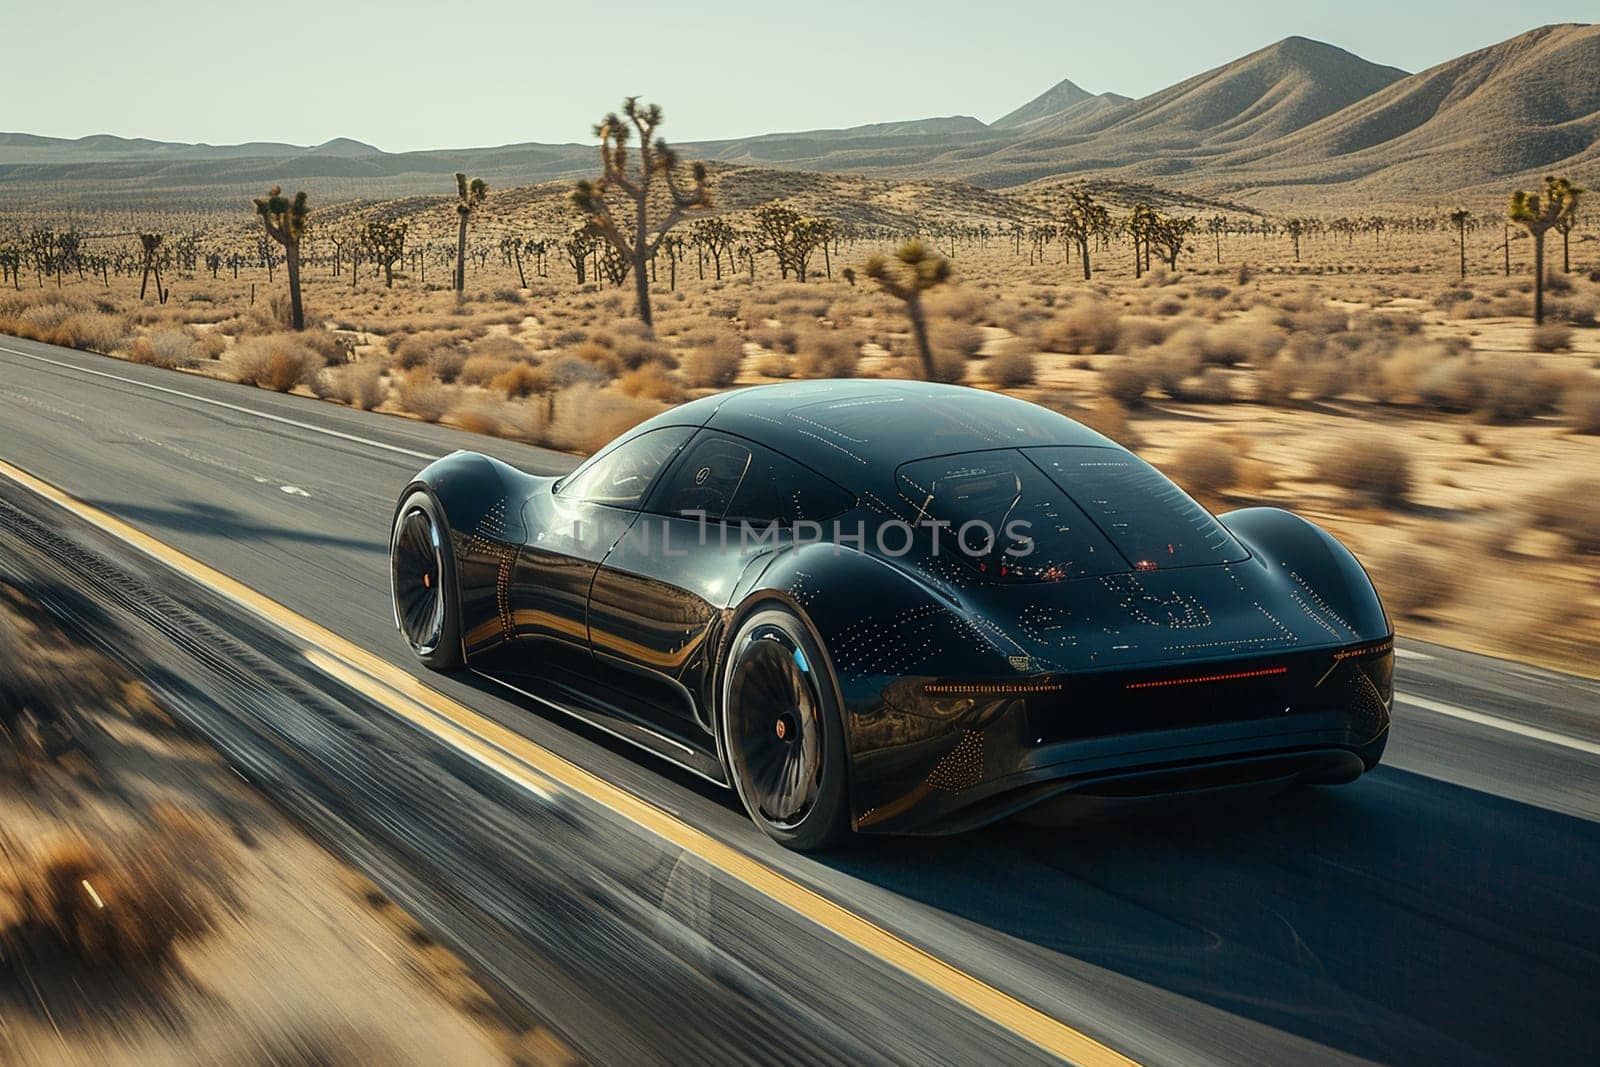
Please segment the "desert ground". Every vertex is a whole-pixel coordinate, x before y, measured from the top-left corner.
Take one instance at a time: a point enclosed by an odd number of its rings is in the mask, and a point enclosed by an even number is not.
[[[511,1025],[460,962],[371,884],[342,865],[249,786],[212,748],[186,732],[141,682],[67,633],[33,591],[0,583],[0,648],[8,667],[0,686],[0,1034],[0,1062],[13,1063],[434,1063],[572,1063],[550,1033]]]
[[[1216,511],[1263,503],[1293,508],[1334,531],[1371,567],[1401,634],[1594,674],[1600,638],[1600,590],[1594,580],[1600,498],[1600,250],[1592,225],[1573,228],[1565,260],[1558,235],[1550,235],[1546,324],[1532,326],[1532,242],[1483,204],[1463,235],[1439,213],[1400,207],[1366,216],[1286,220],[1138,186],[1095,189],[1115,219],[1140,199],[1197,219],[1175,266],[1136,264],[1132,243],[1116,234],[1094,240],[1088,282],[1077,251],[1047,227],[1066,187],[1058,183],[1001,195],[954,183],[888,181],[731,168],[713,175],[714,212],[735,234],[721,250],[690,219],[680,229],[685,245],[653,261],[654,330],[637,319],[632,279],[611,285],[597,244],[572,250],[567,182],[493,192],[471,218],[464,292],[453,292],[455,196],[330,205],[314,219],[302,269],[308,329],[288,331],[283,264],[263,260],[259,226],[249,213],[53,220],[85,229],[88,267],[56,273],[24,266],[0,295],[0,330],[144,362],[584,453],[667,406],[711,391],[793,378],[922,376],[904,306],[864,275],[862,263],[914,236],[951,262],[952,278],[926,295],[935,378],[1012,393],[1070,414],[1144,454]],[[810,257],[803,283],[761,245],[758,210],[773,201],[840,221]],[[359,254],[362,229],[372,221],[407,225],[405,250],[388,271]],[[168,232],[161,282],[144,282],[137,232]],[[50,225],[43,216],[15,217],[18,235]]]

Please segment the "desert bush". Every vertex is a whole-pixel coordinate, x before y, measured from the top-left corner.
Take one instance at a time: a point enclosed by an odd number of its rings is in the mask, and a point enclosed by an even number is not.
[[[977,327],[962,323],[941,323],[931,331],[930,342],[936,353],[941,353],[947,356],[953,361],[973,359],[977,357],[986,339],[982,330]]]
[[[460,406],[450,413],[450,420],[460,429],[466,432],[489,436],[501,436],[502,426],[494,408],[482,403]]]
[[[1408,453],[1388,441],[1354,439],[1334,448],[1321,458],[1316,467],[1317,475],[1324,481],[1380,506],[1398,508],[1406,505],[1413,485],[1413,478]]]
[[[756,365],[757,373],[767,377],[785,379],[792,377],[796,373],[795,358],[781,353],[767,353],[759,358]]]
[[[128,349],[128,359],[133,362],[167,368],[194,367],[200,363],[202,356],[201,347],[193,335],[184,329],[163,329],[135,339]]]
[[[786,326],[760,327],[749,332],[749,339],[769,351],[790,354],[798,352],[800,344],[800,334],[795,328]]]
[[[853,377],[860,357],[859,342],[854,334],[844,330],[816,327],[806,331],[798,340],[797,345],[799,350],[794,362],[794,372],[798,377],[812,379]]]
[[[673,368],[677,366],[677,362],[666,345],[649,337],[625,335],[617,339],[615,350],[617,360],[622,368],[630,370],[653,364]]]
[[[1173,395],[1175,399],[1193,403],[1230,403],[1236,400],[1232,374],[1218,366],[1207,366],[1196,376],[1180,380]]]
[[[468,358],[480,358],[484,357],[506,361],[528,360],[532,358],[531,351],[520,341],[505,334],[492,334],[473,341],[468,348]],[[580,336],[570,343],[583,340],[584,336]]]
[[[401,376],[397,392],[397,399],[402,410],[412,413],[427,422],[438,422],[449,412],[455,398],[453,391],[447,386],[435,379],[426,367],[418,367]]]
[[[236,346],[228,362],[231,375],[236,381],[285,393],[297,385],[307,382],[326,365],[320,355],[300,342],[295,334],[276,334],[245,339]]]
[[[736,380],[742,365],[743,355],[743,345],[738,336],[730,333],[718,333],[706,343],[691,350],[683,360],[682,371],[684,378],[692,387],[726,388]]]
[[[1529,508],[1531,520],[1541,528],[1566,538],[1577,552],[1589,555],[1600,554],[1600,481],[1592,477],[1574,479],[1541,493],[1532,500]]]
[[[114,848],[92,844],[84,836],[64,836],[14,858],[2,889],[13,918],[0,932],[0,958],[14,958],[30,946],[36,952],[44,940],[58,960],[85,973],[112,971],[135,977],[176,964],[176,948],[209,932],[220,904],[231,899],[232,864],[226,859],[214,830],[190,816],[164,807],[156,810],[150,830]]]
[[[552,416],[544,431],[544,442],[554,447],[587,453],[595,450],[620,434],[662,410],[661,405],[643,398],[632,397],[615,390],[598,388],[592,385],[575,385],[554,395],[552,406]]]
[[[1078,301],[1046,322],[1039,331],[1040,344],[1048,351],[1069,354],[1095,354],[1111,352],[1116,349],[1120,334],[1120,312],[1116,306],[1102,298],[1092,297]]]
[[[437,351],[428,361],[427,366],[434,376],[440,381],[447,384],[454,383],[459,377],[464,367],[467,358],[460,348],[450,348]]]
[[[396,341],[393,337],[389,338],[390,347],[394,357],[394,364],[402,370],[411,370],[429,363],[436,355],[444,351],[459,350],[464,353],[472,338],[466,331],[426,330],[409,334]]]
[[[1375,564],[1375,584],[1385,608],[1392,617],[1411,619],[1426,618],[1432,610],[1451,601],[1459,592],[1459,569],[1446,564],[1432,554],[1406,550],[1379,559]]]
[[[1533,350],[1546,353],[1566,350],[1570,347],[1572,338],[1572,329],[1563,323],[1547,322],[1532,329],[1529,334],[1529,344]]]
[[[1200,441],[1181,447],[1167,466],[1167,473],[1186,489],[1201,496],[1215,496],[1238,483],[1239,470],[1235,450],[1229,445],[1213,441]]]
[[[513,366],[514,361],[490,354],[475,354],[466,358],[461,367],[458,378],[463,384],[484,386]]]
[[[1590,378],[1584,378],[1569,386],[1562,400],[1562,410],[1574,432],[1587,435],[1600,435],[1600,383]]]
[[[629,396],[658,400],[667,403],[680,403],[684,398],[683,386],[673,373],[658,364],[647,363],[621,374],[616,383],[618,389]]]
[[[953,287],[939,292],[927,300],[927,310],[930,318],[974,325],[985,320],[990,304],[990,299],[976,289],[964,287]]]
[[[382,378],[383,367],[375,359],[355,364],[326,368],[314,378],[313,389],[323,398],[336,400],[364,410],[371,410],[381,405],[387,397],[388,389]]]
[[[489,381],[490,388],[505,394],[508,399],[524,398],[545,391],[551,387],[551,375],[545,367],[521,362],[506,365],[503,370]]]
[[[1102,369],[1100,376],[1101,390],[1104,395],[1125,406],[1141,403],[1150,384],[1150,376],[1147,368],[1143,363],[1130,360],[1119,360]]]
[[[1205,331],[1200,342],[1200,353],[1203,360],[1208,363],[1230,366],[1244,362],[1259,365],[1272,357],[1284,346],[1284,334],[1268,322],[1256,320],[1245,321],[1241,320],[1220,325]]]
[[[1036,381],[1037,371],[1035,354],[1019,341],[1012,340],[1003,344],[987,361],[985,372],[990,381],[1003,388],[1014,388],[1031,385]]]
[[[1299,361],[1288,355],[1280,355],[1256,370],[1253,379],[1255,402],[1271,406],[1282,406],[1291,403],[1300,384]]]
[[[569,357],[587,363],[603,374],[603,378],[607,380],[615,377],[623,368],[614,348],[598,339],[591,339],[575,346],[569,350]]]
[[[1123,350],[1130,351],[1161,344],[1172,331],[1172,327],[1156,319],[1138,316],[1125,316],[1120,320],[1118,344]]]
[[[61,321],[49,339],[50,343],[87,351],[108,354],[122,344],[128,333],[127,324],[123,316],[97,311],[74,313]]]
[[[556,356],[541,366],[554,388],[565,388],[582,384],[600,385],[613,379],[615,372],[611,368],[593,363],[576,355]]]

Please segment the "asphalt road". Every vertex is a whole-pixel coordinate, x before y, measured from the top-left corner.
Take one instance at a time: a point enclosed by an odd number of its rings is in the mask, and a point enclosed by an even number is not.
[[[427,676],[427,683],[998,989],[1141,1061],[1179,1063],[1363,1059],[1391,1062],[1597,1062],[1600,1048],[1600,683],[1402,639],[1393,732],[1384,765],[1352,786],[1299,792],[1259,809],[1172,815],[1067,832],[1000,826],[946,840],[882,840],[823,859],[792,855],[766,842],[725,794],[568,722],[449,677]],[[409,654],[392,626],[386,583],[386,531],[396,492],[428,459],[465,446],[536,472],[565,470],[573,458],[498,440],[0,337],[0,458],[151,535],[410,672]],[[835,995],[895,1014],[918,995],[902,984],[858,982]],[[971,1027],[924,1052],[924,1059],[964,1058],[983,1033]]]

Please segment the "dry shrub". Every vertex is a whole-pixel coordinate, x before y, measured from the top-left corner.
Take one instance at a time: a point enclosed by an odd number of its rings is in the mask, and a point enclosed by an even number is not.
[[[425,330],[407,335],[396,342],[392,336],[389,341],[395,365],[404,370],[411,370],[429,363],[439,353],[455,350],[464,353],[471,339],[470,332],[459,330]]]
[[[627,335],[618,338],[615,348],[616,358],[622,368],[632,370],[651,364],[672,368],[676,367],[677,362],[666,345],[651,338]]]
[[[1208,363],[1230,366],[1244,362],[1259,365],[1272,357],[1283,347],[1285,335],[1268,322],[1256,320],[1241,320],[1220,325],[1205,332],[1201,341],[1201,356]]]
[[[1148,369],[1144,364],[1130,360],[1118,360],[1101,371],[1101,391],[1108,397],[1122,405],[1127,406],[1141,403],[1151,381]]]
[[[507,361],[527,360],[532,358],[531,352],[522,342],[508,335],[502,334],[493,334],[478,339],[469,346],[468,353],[471,358],[487,357]],[[582,340],[581,336],[576,340]]]
[[[977,357],[986,339],[982,330],[977,327],[961,323],[940,323],[931,332],[930,342],[935,352],[953,361],[968,360]]]
[[[592,385],[575,385],[556,394],[552,406],[552,417],[544,432],[545,442],[554,447],[587,453],[599,448],[620,434],[662,410],[660,405],[642,398],[631,397],[614,390],[598,388]]]
[[[418,367],[406,373],[401,379],[397,392],[397,399],[401,409],[416,415],[426,422],[438,422],[450,409],[454,400],[453,391],[447,386],[437,381],[426,367]]]
[[[570,350],[570,358],[580,360],[603,372],[604,381],[613,378],[622,370],[620,361],[613,347],[597,339],[583,342]]]
[[[1561,396],[1563,381],[1560,375],[1530,357],[1498,357],[1490,359],[1460,357],[1440,361],[1421,375],[1416,387],[1418,398],[1425,405],[1444,411],[1476,413],[1489,420],[1504,422],[1525,420],[1552,409]]]
[[[490,387],[505,394],[508,399],[524,398],[544,391],[550,387],[550,374],[542,367],[525,363],[517,363],[509,366],[489,381]]]
[[[1547,322],[1532,329],[1529,334],[1529,343],[1532,350],[1546,353],[1566,350],[1570,348],[1572,337],[1572,328],[1562,323]]]
[[[939,292],[928,300],[927,305],[930,317],[968,324],[976,324],[985,320],[991,300],[982,293],[971,288],[956,287]]]
[[[451,419],[457,427],[466,432],[489,436],[501,436],[501,424],[494,409],[482,403],[458,408],[451,413]]]
[[[1255,402],[1271,406],[1283,406],[1291,402],[1300,383],[1300,362],[1287,355],[1280,355],[1256,371],[1253,380]]]
[[[932,351],[932,372],[930,380],[945,383],[959,383],[965,376],[969,361],[958,352],[947,350],[935,346]],[[918,359],[914,364],[918,373],[923,371],[922,363]]]
[[[794,364],[794,373],[802,378],[813,379],[854,377],[860,354],[860,343],[855,335],[841,330],[819,327],[807,330],[799,344],[799,351]]]
[[[1175,399],[1192,403],[1230,403],[1236,401],[1232,374],[1218,366],[1206,366],[1197,376],[1181,379],[1169,393]]]
[[[202,358],[202,349],[193,335],[184,329],[163,329],[138,338],[128,348],[128,359],[133,362],[167,368],[192,367],[199,365]]]
[[[1239,467],[1234,449],[1226,444],[1213,441],[1203,441],[1189,444],[1180,449],[1167,466],[1167,471],[1181,486],[1198,495],[1212,497],[1236,485],[1239,479]]]
[[[491,354],[475,354],[465,359],[459,371],[458,378],[463,384],[483,386],[490,384],[494,379],[507,371],[514,365],[514,361]]]
[[[363,410],[372,410],[381,405],[388,395],[388,388],[383,379],[383,367],[375,359],[359,363],[325,369],[316,379],[318,395],[337,400]]]
[[[42,846],[15,863],[3,895],[10,897],[15,919],[0,932],[0,958],[49,951],[49,960],[89,972],[110,970],[125,976],[143,975],[173,965],[178,945],[198,939],[210,930],[217,908],[229,898],[232,868],[213,829],[189,815],[167,808],[157,809],[148,832],[120,841],[117,849],[95,846],[76,834]]]
[[[780,353],[769,353],[760,357],[756,365],[756,369],[759,374],[771,378],[788,379],[796,374],[796,369],[794,357]]]
[[[1121,319],[1119,326],[1119,344],[1126,352],[1162,344],[1171,331],[1171,326],[1156,319],[1136,316],[1126,316]]]
[[[1413,484],[1413,479],[1409,457],[1405,451],[1387,441],[1354,439],[1345,442],[1319,460],[1316,470],[1322,481],[1343,489],[1374,504],[1391,508],[1406,506]]]
[[[1574,479],[1540,494],[1529,504],[1532,521],[1542,528],[1566,538],[1577,552],[1589,555],[1600,555],[1600,479],[1589,477]]]
[[[1093,297],[1078,301],[1065,310],[1058,313],[1040,329],[1039,338],[1044,350],[1067,354],[1095,354],[1111,352],[1117,347],[1120,334],[1120,311],[1115,305],[1101,298]]]
[[[562,388],[581,384],[600,385],[613,379],[615,373],[613,368],[590,362],[576,355],[566,355],[554,358],[542,365],[542,369],[548,376],[553,387]]]
[[[736,380],[743,361],[743,344],[735,334],[721,333],[714,336],[707,344],[694,348],[685,358],[682,365],[683,377],[693,387],[726,388]]]
[[[617,379],[617,387],[629,396],[642,397],[669,403],[680,403],[684,397],[683,387],[673,374],[661,365],[650,363],[625,372]]]
[[[1014,388],[1031,385],[1036,381],[1037,373],[1036,357],[1026,346],[1014,339],[1005,343],[989,358],[985,367],[986,375],[991,382],[1003,388]]]
[[[455,382],[461,374],[467,358],[461,349],[452,349],[439,350],[428,360],[428,367],[436,378],[442,382],[449,383]]]
[[[800,348],[800,334],[795,328],[786,326],[763,327],[749,331],[749,339],[769,351],[791,354],[797,353]]]
[[[48,343],[104,354],[108,354],[122,344],[128,333],[126,320],[119,315],[95,311],[74,314],[64,319],[54,331]]]
[[[278,334],[249,338],[239,343],[229,361],[230,372],[236,381],[280,392],[287,392],[296,386],[310,381],[326,363],[318,353],[302,344],[297,335]]]
[[[1582,379],[1570,386],[1563,399],[1562,409],[1574,432],[1587,435],[1600,435],[1600,383],[1590,379]]]
[[[1393,618],[1424,619],[1435,609],[1449,602],[1458,594],[1460,569],[1442,562],[1436,555],[1408,549],[1379,559],[1374,565],[1374,582],[1385,608]]]

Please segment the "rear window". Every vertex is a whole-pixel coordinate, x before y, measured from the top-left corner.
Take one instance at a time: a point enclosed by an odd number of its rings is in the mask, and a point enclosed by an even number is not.
[[[932,521],[940,524],[941,551],[960,556],[993,582],[1046,581],[1127,571],[1128,565],[1078,506],[1017,450],[998,450],[919,460],[899,467],[896,487],[913,508],[916,522]]]
[[[1248,558],[1248,553],[1217,519],[1149,464],[1122,450],[1093,446],[1061,446],[1024,449],[1026,456],[1037,464],[1054,485],[1074,501],[1138,571],[1235,562]]]

